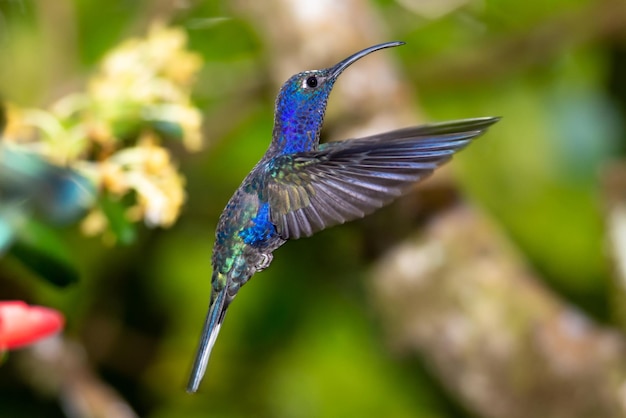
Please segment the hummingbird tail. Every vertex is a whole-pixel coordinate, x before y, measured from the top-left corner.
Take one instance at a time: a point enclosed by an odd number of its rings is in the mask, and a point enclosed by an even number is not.
[[[196,393],[205,373],[211,351],[215,343],[223,320],[225,315],[228,304],[226,301],[227,288],[223,288],[215,297],[210,307],[205,320],[195,358],[186,390],[189,393]]]

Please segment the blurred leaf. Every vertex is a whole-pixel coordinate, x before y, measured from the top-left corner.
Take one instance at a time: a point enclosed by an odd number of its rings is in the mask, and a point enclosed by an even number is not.
[[[8,249],[13,240],[14,232],[12,227],[7,220],[0,217],[0,257]]]
[[[41,223],[30,220],[19,228],[17,240],[8,252],[33,272],[49,282],[61,287],[74,283],[79,280],[79,275],[71,260],[70,252],[54,230]]]
[[[5,128],[7,123],[7,119],[6,110],[3,103],[1,101],[0,104],[0,135],[1,135]]]
[[[121,200],[115,200],[107,195],[103,195],[100,201],[100,206],[108,220],[110,228],[117,240],[121,244],[128,245],[134,242],[136,238],[136,231],[133,224],[126,216],[126,207]]]
[[[170,139],[175,139],[181,141],[184,135],[183,127],[178,123],[166,120],[155,120],[151,123],[152,127],[158,134]]]

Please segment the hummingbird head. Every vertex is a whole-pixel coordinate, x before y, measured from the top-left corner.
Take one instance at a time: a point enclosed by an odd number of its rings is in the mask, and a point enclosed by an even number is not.
[[[328,98],[336,80],[346,68],[361,58],[373,52],[381,49],[403,45],[404,42],[394,41],[372,46],[356,53],[343,60],[331,67],[319,70],[304,71],[293,76],[283,85],[279,93],[276,103],[273,141],[271,147],[282,153],[289,153],[310,150],[319,142],[319,136],[326,108]]]

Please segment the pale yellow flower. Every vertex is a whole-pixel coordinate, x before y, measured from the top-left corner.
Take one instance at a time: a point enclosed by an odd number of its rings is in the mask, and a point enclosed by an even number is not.
[[[202,114],[191,102],[191,87],[202,65],[202,60],[199,54],[186,50],[187,36],[183,30],[154,23],[145,38],[135,38],[124,41],[105,56],[95,76],[90,79],[86,92],[64,96],[51,106],[50,110],[7,108],[8,122],[3,135],[4,140],[18,143],[54,163],[75,168],[95,184],[97,189],[118,199],[134,191],[137,200],[125,213],[130,221],[143,220],[149,226],[170,226],[176,221],[185,200],[184,181],[157,133],[166,131],[171,123],[175,128],[166,135],[178,135],[187,150],[196,151],[202,147]],[[110,241],[115,238],[108,228],[107,216],[98,208],[93,208],[85,218],[81,226],[83,232],[88,235],[101,234]]]
[[[135,216],[141,215],[148,226],[161,226],[166,227],[172,225],[178,216],[185,199],[183,178],[177,171],[167,150],[155,144],[152,136],[146,136],[138,146],[122,150],[114,154],[106,163],[106,174],[102,180],[102,186],[115,195],[122,195],[133,189],[137,194],[137,203],[130,212]]]

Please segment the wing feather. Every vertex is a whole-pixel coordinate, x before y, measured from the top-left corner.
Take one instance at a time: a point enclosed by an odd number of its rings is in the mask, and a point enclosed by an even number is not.
[[[452,155],[469,144],[473,139],[485,132],[487,128],[499,120],[498,118],[478,118],[407,128],[362,138],[324,144],[317,150],[275,157],[267,164],[267,197],[270,204],[270,216],[281,236],[286,239],[294,239],[310,235],[325,228],[365,216],[395,199],[413,184],[427,177],[439,166],[451,159]]]

